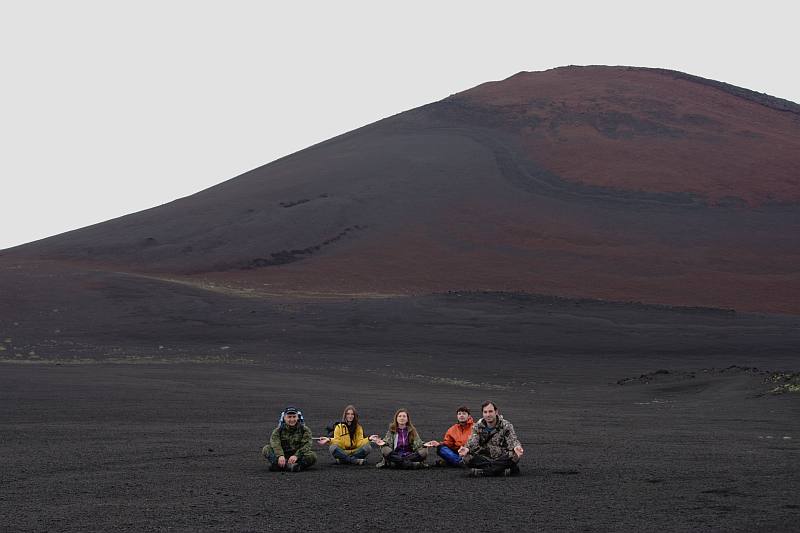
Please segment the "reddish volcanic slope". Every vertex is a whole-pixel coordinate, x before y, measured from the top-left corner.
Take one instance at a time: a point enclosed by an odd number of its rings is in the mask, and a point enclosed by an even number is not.
[[[7,269],[35,265],[132,272],[281,293],[297,292],[414,294],[452,290],[504,290],[675,305],[708,306],[772,312],[800,313],[800,105],[717,82],[670,71],[620,67],[566,67],[543,72],[521,73],[389,118],[311,147],[176,202],[0,253],[0,265]]]
[[[584,69],[557,69],[542,75],[520,74],[502,82],[488,83],[461,94],[459,98],[474,105],[494,110],[508,123],[512,132],[519,135],[528,155],[561,179],[589,185],[635,191],[692,193],[700,196],[711,205],[742,200],[750,207],[773,202],[797,202],[800,198],[800,175],[797,155],[800,151],[797,106],[776,104],[773,108],[784,112],[769,112],[764,105],[768,100],[733,98],[717,84],[705,84],[700,80],[674,73],[649,69],[624,69],[604,68],[587,75]]]

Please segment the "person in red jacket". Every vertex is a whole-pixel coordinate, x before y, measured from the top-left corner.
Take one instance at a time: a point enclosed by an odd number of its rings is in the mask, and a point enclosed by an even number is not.
[[[458,452],[459,448],[465,445],[471,433],[474,422],[467,407],[463,406],[457,408],[456,416],[457,418],[457,423],[450,427],[445,434],[443,442],[435,441],[430,441],[424,444],[427,447],[436,447],[440,460],[439,464],[443,464],[453,466],[464,466],[463,461]]]

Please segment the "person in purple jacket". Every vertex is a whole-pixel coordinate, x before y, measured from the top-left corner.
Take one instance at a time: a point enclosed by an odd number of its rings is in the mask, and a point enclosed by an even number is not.
[[[397,410],[385,436],[382,440],[378,435],[373,435],[368,438],[380,447],[384,459],[376,465],[378,468],[389,467],[413,469],[426,467],[425,461],[427,456],[427,451],[419,434],[411,421],[408,410],[402,408]]]

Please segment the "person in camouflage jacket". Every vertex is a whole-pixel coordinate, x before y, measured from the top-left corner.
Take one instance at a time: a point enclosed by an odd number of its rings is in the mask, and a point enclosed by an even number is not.
[[[465,465],[469,467],[471,476],[490,475],[514,475],[519,473],[518,463],[524,451],[512,424],[500,415],[495,403],[487,400],[482,406],[482,418],[472,427],[472,432],[465,445],[459,449],[459,454],[463,457]]]
[[[282,471],[297,472],[308,468],[315,464],[317,458],[311,447],[312,434],[310,429],[305,425],[301,411],[294,407],[288,407],[280,414],[279,425],[272,432],[269,443],[263,447],[262,454],[270,464],[270,471]]]

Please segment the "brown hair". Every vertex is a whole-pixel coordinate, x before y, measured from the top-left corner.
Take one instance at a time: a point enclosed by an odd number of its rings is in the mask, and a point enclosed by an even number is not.
[[[467,412],[465,413],[471,414],[470,410],[465,406],[460,406],[459,408],[458,406],[456,413],[463,412]]]
[[[353,442],[353,439],[359,425],[359,420],[358,413],[354,405],[350,404],[345,407],[342,414],[341,423],[344,424],[347,429],[350,440],[352,446]],[[353,422],[348,424],[346,417],[347,412],[352,410],[354,415]]]
[[[407,424],[409,439],[410,443],[414,441],[418,436],[417,430],[412,423],[410,415],[407,409],[401,408],[395,412],[392,423],[390,424],[389,429],[391,432],[396,433],[398,427],[397,418],[399,414],[403,412],[407,414],[408,420]]]
[[[491,404],[493,407],[495,411],[499,412],[499,409],[494,401],[488,400],[481,405],[481,411],[487,406]]]

